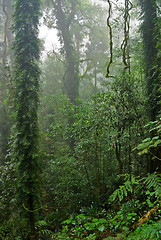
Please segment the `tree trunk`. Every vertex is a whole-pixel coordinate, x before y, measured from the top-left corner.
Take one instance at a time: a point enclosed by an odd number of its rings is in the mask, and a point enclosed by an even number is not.
[[[57,21],[58,31],[60,31],[61,36],[63,40],[65,52],[66,62],[66,71],[64,81],[64,89],[72,104],[76,104],[76,98],[78,97],[79,83],[79,73],[78,62],[77,51],[74,50],[73,45],[72,39],[70,35],[69,29],[72,19],[71,17],[70,21],[68,21],[70,16],[66,16],[62,8],[62,2],[61,0],[57,0],[56,3],[53,2],[55,10],[56,10],[56,15]]]
[[[147,86],[147,94],[148,102],[147,111],[149,118],[150,121],[156,121],[159,114],[159,113],[161,105],[161,101],[159,90],[161,82],[159,78],[160,64],[160,63],[157,58],[158,58],[157,45],[157,39],[159,35],[157,31],[157,24],[156,1],[150,0],[141,0],[142,7],[142,11],[144,15],[143,18],[142,32],[143,34],[144,54],[145,60],[145,75]],[[151,156],[149,169],[151,173],[155,172],[156,171],[161,171],[161,161],[159,160],[160,156],[159,156],[157,151],[154,150],[152,154],[157,157],[153,160],[153,156]],[[153,132],[151,136],[152,137],[156,134]]]

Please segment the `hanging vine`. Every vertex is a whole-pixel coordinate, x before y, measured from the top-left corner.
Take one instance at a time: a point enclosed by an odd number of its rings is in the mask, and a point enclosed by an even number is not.
[[[110,24],[110,20],[112,7],[110,0],[107,1],[109,5],[109,7],[107,21],[107,25],[109,29],[110,43],[110,59],[107,65],[106,72],[105,78],[106,76],[106,78],[110,77],[109,75],[110,67],[111,63],[112,65],[113,57],[113,43],[112,32],[112,28]]]
[[[125,4],[124,21],[124,37],[123,41],[121,45],[122,55],[124,67],[124,70],[129,69],[129,73],[130,71],[130,63],[129,46],[129,38],[130,22],[130,15],[129,13],[132,8],[133,7],[131,2],[129,0],[125,0]]]

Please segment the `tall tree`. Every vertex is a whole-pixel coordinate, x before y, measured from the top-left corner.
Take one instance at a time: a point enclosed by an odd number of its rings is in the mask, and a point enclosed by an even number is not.
[[[7,66],[11,65],[13,61],[13,55],[11,49],[12,34],[10,29],[11,25],[11,15],[12,9],[11,4],[11,0],[3,1],[1,0],[0,3],[1,10],[0,13],[1,26],[0,35],[0,57],[1,55],[0,64],[0,156],[1,154],[0,159],[2,159],[3,164],[6,157],[8,148],[8,140],[10,125],[9,113],[9,109],[7,103],[8,98],[9,96],[8,92],[9,93],[11,94],[12,90],[12,86],[10,80],[9,73],[7,69]]]
[[[40,167],[38,153],[38,121],[37,112],[39,100],[38,91],[39,93],[39,79],[40,75],[39,62],[39,49],[38,30],[39,16],[40,0],[16,0],[15,4],[14,19],[14,27],[15,39],[14,43],[15,63],[15,74],[14,78],[15,84],[15,113],[14,111],[15,119],[15,139],[13,148],[14,150],[14,157],[18,164],[18,174],[19,188],[18,190],[21,203],[21,210],[24,214],[21,216],[26,216],[26,226],[30,226],[28,239],[36,239],[35,232],[34,210],[36,207],[36,201],[38,193],[38,180]]]
[[[158,31],[157,26],[157,19],[159,20],[157,16],[157,4],[156,6],[157,1],[155,0],[141,0],[142,9],[143,17],[142,31],[143,35],[144,53],[145,61],[145,75],[147,83],[147,87],[148,105],[149,105],[148,110],[150,120],[152,121],[156,120],[156,118],[159,112],[159,107],[158,102],[159,104],[158,87],[160,86],[159,81],[159,68],[156,67],[157,59],[157,53],[158,49],[156,48],[159,36],[157,32]]]
[[[160,75],[160,63],[158,58],[158,54],[159,48],[157,48],[158,43],[159,39],[159,34],[158,30],[160,31],[157,25],[159,22],[159,17],[157,14],[157,0],[141,0],[141,2],[143,17],[142,31],[143,35],[144,54],[145,60],[145,75],[147,86],[147,91],[148,105],[147,112],[149,116],[149,121],[153,121],[157,120],[158,115],[160,111],[161,103],[160,93],[159,90],[161,82]],[[153,159],[151,158],[149,166],[150,173],[160,169],[161,170],[159,156],[156,157],[158,158]],[[157,153],[153,154],[157,156]]]
[[[63,43],[63,46],[65,51],[66,65],[66,71],[64,79],[64,89],[71,102],[71,103],[75,104],[76,102],[76,98],[78,97],[79,83],[79,74],[78,61],[75,49],[74,49],[72,40],[69,29],[74,18],[77,4],[78,1],[72,1],[69,3],[65,4],[64,1],[60,0],[52,0],[52,3],[54,7],[56,17],[57,29],[58,29],[60,38]]]

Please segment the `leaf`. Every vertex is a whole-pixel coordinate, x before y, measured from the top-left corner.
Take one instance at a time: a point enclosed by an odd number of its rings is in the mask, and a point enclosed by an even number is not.
[[[148,152],[148,148],[145,148],[142,152],[141,150],[141,154],[149,153]]]
[[[72,215],[70,218],[62,222],[62,224],[70,224],[72,222],[73,218]]]
[[[122,191],[118,191],[118,197],[120,202],[121,202],[123,198],[123,194]]]
[[[124,195],[127,196],[127,192],[125,187],[124,190]]]
[[[105,226],[103,225],[102,225],[98,227],[98,230],[102,232],[105,230]]]
[[[147,189],[151,191],[151,195],[152,193],[156,195],[156,197],[160,197],[161,195],[161,174],[158,174],[154,173],[152,174],[148,174],[148,176],[144,178],[144,183],[146,184],[147,188]]]
[[[118,196],[120,203],[123,199],[123,197],[128,195],[128,191],[131,192],[132,192],[132,185],[137,183],[136,182],[136,181],[134,177],[132,177],[131,181],[127,180],[123,185],[118,188],[120,189],[116,189],[112,194],[111,196],[110,194],[109,200],[113,202],[114,201],[115,201]]]
[[[152,139],[151,138],[147,138],[143,140],[142,143],[148,142]]]
[[[101,223],[107,223],[107,220],[103,218],[100,218],[99,221]]]
[[[95,228],[96,224],[94,223],[90,223],[88,227],[85,229],[89,230],[93,230]]]
[[[154,144],[154,147],[156,147],[161,144],[161,140],[157,140]]]
[[[152,138],[152,140],[156,140],[160,137],[158,136],[156,136]]]

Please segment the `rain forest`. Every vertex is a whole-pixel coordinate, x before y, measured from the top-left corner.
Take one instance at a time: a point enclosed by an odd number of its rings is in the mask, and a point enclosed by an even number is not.
[[[161,239],[161,4],[160,0],[0,0],[0,240],[114,240],[157,240]]]

